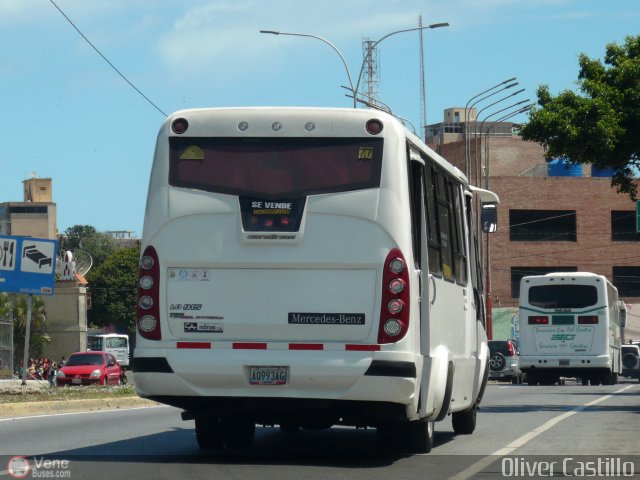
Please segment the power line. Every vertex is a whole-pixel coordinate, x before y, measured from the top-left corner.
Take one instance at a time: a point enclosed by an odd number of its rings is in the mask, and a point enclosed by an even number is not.
[[[161,109],[140,90],[105,56],[79,29],[73,22],[61,9],[53,0],[49,0],[51,4],[55,7],[68,22],[87,43],[96,51],[111,68],[151,105],[163,115],[169,116]]]

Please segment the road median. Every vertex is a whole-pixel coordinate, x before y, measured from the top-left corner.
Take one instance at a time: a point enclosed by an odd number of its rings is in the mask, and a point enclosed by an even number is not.
[[[25,416],[42,415],[74,412],[107,410],[142,407],[157,406],[158,403],[135,396],[121,397],[88,399],[61,400],[5,403],[0,404],[0,418]]]

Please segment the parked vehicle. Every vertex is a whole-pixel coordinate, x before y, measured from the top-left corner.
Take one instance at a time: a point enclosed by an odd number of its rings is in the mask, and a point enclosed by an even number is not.
[[[640,347],[635,344],[631,344],[627,345],[622,345],[622,362],[623,366],[622,375],[627,378],[636,378],[640,383]]]
[[[87,350],[94,351],[103,351],[112,354],[117,360],[120,365],[125,369],[129,367],[129,336],[124,334],[91,334],[87,336]]]
[[[57,386],[70,385],[89,385],[93,384],[106,385],[121,385],[126,383],[126,377],[122,368],[118,363],[114,356],[105,352],[79,352],[71,354],[67,360],[64,366],[59,369],[57,373]]]
[[[489,379],[510,381],[514,384],[522,383],[522,375],[519,368],[518,355],[514,342],[511,340],[490,340],[488,343],[490,353],[489,362],[490,368]]]

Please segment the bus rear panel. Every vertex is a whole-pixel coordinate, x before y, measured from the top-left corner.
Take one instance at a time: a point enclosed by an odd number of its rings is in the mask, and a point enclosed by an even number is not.
[[[147,200],[138,293],[138,332],[134,366],[138,394],[184,409],[184,419],[195,418],[198,442],[205,447],[235,444],[232,432],[249,432],[255,423],[315,428],[339,424],[384,428],[406,423],[424,452],[430,450],[434,420],[456,410],[467,412],[456,428],[470,432],[475,426],[475,409],[482,389],[487,348],[484,331],[471,304],[474,294],[459,295],[466,303],[455,310],[470,318],[461,335],[474,334],[472,339],[455,340],[470,352],[461,351],[459,380],[453,381],[453,355],[442,338],[421,339],[420,329],[428,331],[421,295],[429,295],[417,259],[409,173],[408,132],[395,118],[379,112],[331,109],[207,109],[178,112],[169,118],[159,133]],[[468,188],[462,174],[442,160],[439,172],[457,181],[458,222],[471,217],[463,213],[463,188]],[[447,288],[463,291],[472,268],[466,260],[457,262],[466,269],[455,278],[449,266]],[[470,235],[470,225],[460,224],[459,235]],[[438,304],[447,300],[445,285],[438,295]],[[466,248],[465,238],[459,238],[460,249]],[[440,323],[437,331],[451,331]],[[447,196],[454,193],[451,180]],[[223,441],[214,432],[225,432]]]
[[[520,330],[519,359],[520,369],[527,374],[528,384],[554,384],[562,377],[578,377],[585,383],[612,383],[619,373],[620,330],[618,322],[618,301],[617,292],[604,276],[581,272],[569,272],[525,277],[521,280],[520,301]]]

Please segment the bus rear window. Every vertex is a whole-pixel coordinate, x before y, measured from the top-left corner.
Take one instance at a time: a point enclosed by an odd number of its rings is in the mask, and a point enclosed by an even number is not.
[[[309,195],[379,187],[383,142],[381,138],[217,138],[171,137],[170,143],[169,185],[248,197],[271,198],[299,198]]]
[[[542,286],[533,286],[529,288],[529,305],[549,309],[553,309],[566,308],[573,309],[589,307],[597,304],[598,298],[598,292],[596,287],[591,285],[546,285]]]

